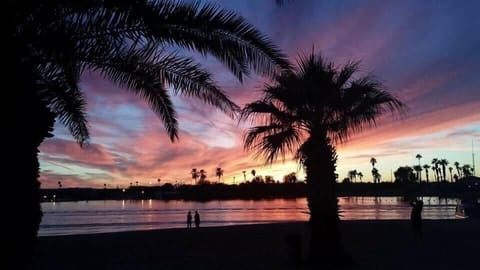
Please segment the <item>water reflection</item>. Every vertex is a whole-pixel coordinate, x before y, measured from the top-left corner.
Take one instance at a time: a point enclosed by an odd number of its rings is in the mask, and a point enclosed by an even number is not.
[[[219,226],[245,224],[292,221],[305,221],[309,219],[306,199],[278,199],[257,201],[251,200],[233,200],[204,202],[143,200],[139,201],[91,201],[46,203],[42,204],[44,215],[39,233],[41,235],[58,235],[124,231],[184,227],[187,212],[198,210],[202,219],[202,226]],[[410,219],[410,207],[409,202],[400,197],[341,197],[339,201],[341,209],[341,219],[346,220],[385,219]],[[450,219],[454,218],[456,199],[441,199],[434,197],[423,197],[425,205],[423,215],[424,219]]]

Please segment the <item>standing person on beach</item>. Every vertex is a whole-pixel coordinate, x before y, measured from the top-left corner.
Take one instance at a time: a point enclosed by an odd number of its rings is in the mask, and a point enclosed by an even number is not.
[[[195,217],[194,215],[196,228],[199,228],[200,224],[200,216],[198,212],[196,210],[195,213]]]
[[[187,228],[191,228],[192,226],[192,218],[191,211],[189,211],[187,215]]]
[[[416,199],[410,203],[412,207],[411,215],[411,219],[412,229],[415,235],[417,236],[421,236],[422,234],[422,219],[421,214],[423,207],[423,201],[421,200]]]

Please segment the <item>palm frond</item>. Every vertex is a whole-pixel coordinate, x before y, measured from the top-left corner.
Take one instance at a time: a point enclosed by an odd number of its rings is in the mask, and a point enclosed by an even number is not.
[[[288,126],[287,127],[273,124],[268,126],[259,126],[250,128],[244,140],[245,142],[245,148],[249,150],[255,150],[257,157],[263,157],[267,163],[271,163],[276,160],[280,156],[284,161],[286,154],[294,152],[301,140],[301,135],[296,127]]]
[[[40,93],[41,97],[48,103],[52,110],[58,118],[69,130],[72,135],[81,146],[88,142],[89,136],[88,122],[86,116],[86,104],[85,99],[82,93],[78,88],[77,84],[63,80],[65,78],[59,77],[57,80],[49,81],[45,84],[46,89]]]
[[[136,13],[143,23],[145,37],[150,39],[164,42],[171,45],[178,46],[214,56],[227,66],[235,76],[241,80],[249,73],[247,67],[251,67],[258,73],[272,77],[283,70],[287,70],[291,68],[286,56],[264,35],[242,17],[233,12],[222,9],[215,5],[207,4],[167,1],[158,2],[142,2],[133,4],[131,14],[134,18]]]

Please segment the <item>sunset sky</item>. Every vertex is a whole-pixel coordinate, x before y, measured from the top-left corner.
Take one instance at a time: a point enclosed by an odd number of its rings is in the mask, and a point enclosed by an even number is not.
[[[397,96],[406,103],[409,109],[403,119],[384,117],[375,128],[352,137],[346,144],[338,146],[338,173],[341,180],[347,176],[347,170],[356,169],[364,174],[364,181],[371,181],[370,157],[376,157],[383,181],[391,181],[391,171],[402,165],[417,165],[416,153],[423,155],[422,163],[430,163],[433,158],[447,158],[451,163],[472,164],[472,141],[475,146],[477,176],[480,170],[480,27],[480,1],[343,1],[300,0],[287,2],[283,7],[276,6],[274,0],[217,1],[220,6],[238,12],[275,42],[293,60],[298,54],[310,52],[313,47],[335,63],[342,64],[351,59],[362,60],[361,72],[374,74]],[[227,183],[243,181],[242,170],[247,171],[247,180],[251,179],[250,170],[255,169],[258,175],[273,175],[278,181],[286,174],[293,171],[303,175],[296,162],[291,160],[281,161],[268,166],[243,150],[242,137],[249,124],[230,119],[219,111],[196,100],[179,97],[174,98],[180,124],[180,141],[172,144],[169,140],[161,123],[143,100],[103,79],[96,74],[87,72],[83,75],[81,86],[87,95],[91,140],[89,147],[81,149],[62,125],[56,124],[55,137],[44,142],[41,147],[41,180],[43,188],[56,187],[59,180],[65,187],[99,187],[104,185],[125,187],[136,181],[143,185],[156,184],[158,177],[164,182],[192,183],[190,171],[194,168],[207,170],[209,180],[216,180],[215,167],[222,167],[225,171],[223,179]],[[241,106],[260,97],[259,89],[264,78],[252,77],[242,85],[211,57],[200,59],[234,101]]]

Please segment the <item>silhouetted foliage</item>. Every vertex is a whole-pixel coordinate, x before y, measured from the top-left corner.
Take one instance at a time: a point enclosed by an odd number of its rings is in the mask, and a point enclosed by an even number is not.
[[[297,181],[296,173],[294,172],[292,172],[288,174],[283,177],[283,182],[286,183],[296,183]]]
[[[313,53],[299,58],[298,65],[293,72],[286,72],[276,77],[273,83],[263,86],[263,99],[246,105],[242,111],[242,117],[251,119],[258,125],[249,129],[244,139],[246,149],[254,151],[270,164],[280,156],[284,159],[287,153],[293,153],[305,170],[308,191],[307,198],[310,212],[311,238],[310,261],[327,265],[348,264],[348,258],[340,242],[338,207],[335,188],[336,178],[335,172],[337,159],[334,143],[341,143],[348,139],[350,135],[368,126],[373,126],[377,117],[387,111],[396,111],[402,108],[402,103],[383,89],[383,85],[371,76],[354,78],[352,75],[358,70],[359,62],[350,62],[338,68],[332,63],[327,62],[318,54]]]
[[[84,95],[79,86],[80,77],[86,71],[92,71],[145,99],[152,109],[159,116],[172,142],[178,138],[178,127],[176,113],[170,98],[171,94],[195,97],[231,115],[239,109],[218,86],[209,72],[193,59],[168,50],[173,47],[214,56],[241,81],[253,70],[258,74],[272,76],[290,67],[284,55],[262,34],[240,16],[212,5],[195,2],[153,1],[128,1],[111,8],[104,8],[105,1],[80,1],[82,8],[72,8],[69,2],[59,1],[10,2],[4,13],[4,35],[11,49],[3,60],[6,71],[4,85],[15,88],[10,91],[2,91],[2,100],[9,100],[5,126],[16,133],[10,135],[6,154],[11,160],[7,167],[22,166],[25,175],[7,175],[7,179],[13,179],[9,189],[16,190],[19,203],[16,210],[29,218],[16,220],[14,228],[23,231],[24,238],[15,239],[15,243],[6,243],[16,255],[10,257],[16,268],[23,268],[27,262],[40,219],[38,196],[38,168],[37,149],[41,142],[50,134],[55,118],[67,127],[75,139],[82,145],[88,142],[89,136]],[[22,256],[13,246],[23,246]]]
[[[265,183],[267,184],[271,184],[275,183],[274,177],[269,175],[265,176]]]
[[[402,166],[404,167],[399,167],[394,173],[395,178],[395,182],[400,183],[415,183],[418,178],[414,172],[414,170],[412,167],[406,166]]]

